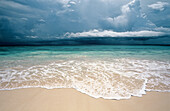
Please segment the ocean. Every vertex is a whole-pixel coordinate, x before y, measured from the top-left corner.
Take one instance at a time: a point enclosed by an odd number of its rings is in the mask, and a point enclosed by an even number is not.
[[[112,45],[93,45],[91,46],[22,46],[0,47],[0,90],[10,90],[24,88],[35,88],[37,87],[49,89],[60,88],[73,88],[79,91],[95,98],[114,99],[128,99],[132,96],[140,97],[148,91],[170,92],[170,46],[134,46]]]

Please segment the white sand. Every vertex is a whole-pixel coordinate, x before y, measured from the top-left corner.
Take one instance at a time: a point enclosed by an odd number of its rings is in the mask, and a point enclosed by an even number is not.
[[[21,89],[9,91],[0,91],[0,111],[169,111],[170,109],[170,93],[151,92],[147,92],[147,94],[140,98],[138,97],[132,97],[131,99],[127,100],[105,100],[101,98],[100,99],[96,99],[89,96],[85,94],[83,94],[79,92],[74,89],[54,89],[50,90],[38,88],[34,88],[30,89]]]

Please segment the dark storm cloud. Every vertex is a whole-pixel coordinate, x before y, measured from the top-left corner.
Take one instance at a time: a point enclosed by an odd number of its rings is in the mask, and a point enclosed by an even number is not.
[[[169,22],[170,14],[170,9],[169,2],[165,0],[160,2],[156,0],[146,1],[133,0],[129,2],[128,0],[124,0],[120,1],[116,0],[0,0],[0,45],[9,44],[40,44],[42,43],[49,44],[53,41],[54,44],[76,44],[87,43],[87,44],[96,42],[97,44],[102,42],[96,38],[94,39],[89,39],[83,42],[85,36],[86,37],[94,37],[98,36],[103,37],[114,37],[130,33],[130,36],[137,37],[142,35],[153,36],[169,36],[169,30],[170,26]],[[83,38],[77,42],[76,38],[78,36]],[[108,39],[104,39],[102,44],[106,44]],[[135,43],[127,39],[126,43]],[[98,34],[92,32],[92,30],[97,30]],[[116,44],[116,40],[112,40],[112,43]],[[141,34],[141,32],[148,32],[145,34]],[[161,15],[156,17],[151,16]],[[125,41],[120,39],[116,39],[118,40]],[[137,43],[136,39],[133,40]],[[110,33],[104,33],[108,31]],[[164,43],[163,41],[159,44]],[[137,33],[139,35],[134,35]],[[91,40],[92,42],[88,41]]]

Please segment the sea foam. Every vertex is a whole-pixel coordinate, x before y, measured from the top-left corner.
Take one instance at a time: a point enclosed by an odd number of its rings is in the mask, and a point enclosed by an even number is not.
[[[135,59],[122,58],[118,59],[111,59],[107,60],[97,59],[77,59],[61,60],[57,60],[53,62],[46,65],[36,65],[31,67],[27,67],[19,66],[2,69],[0,69],[0,90],[9,90],[21,88],[39,87],[44,88],[50,89],[59,88],[74,88],[79,91],[83,93],[87,94],[95,98],[99,98],[101,97],[105,99],[128,99],[132,96],[136,96],[140,97],[148,91],[162,91],[160,92],[170,91],[170,62],[166,61],[147,60]]]

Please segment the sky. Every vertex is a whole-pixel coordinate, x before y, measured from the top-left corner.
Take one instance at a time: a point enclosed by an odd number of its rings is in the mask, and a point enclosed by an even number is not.
[[[65,45],[106,44],[149,44],[166,45],[170,45],[170,0],[0,0],[0,45]]]

